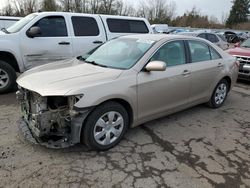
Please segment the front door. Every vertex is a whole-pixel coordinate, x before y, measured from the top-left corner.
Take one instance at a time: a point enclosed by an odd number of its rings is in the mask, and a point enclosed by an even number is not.
[[[141,71],[138,75],[138,120],[140,121],[144,119],[153,119],[150,117],[155,117],[162,114],[170,112],[174,110],[183,106],[188,103],[190,94],[190,72],[187,68],[185,52],[184,43],[183,41],[174,41],[165,44],[154,54],[150,61],[164,61],[167,65],[166,70],[161,72],[149,72]]]
[[[73,56],[72,49],[72,42],[69,36],[65,19],[63,16],[48,16],[43,18],[36,22],[33,26],[38,26],[41,30],[41,36],[33,38],[29,38],[26,34],[22,37],[21,42],[20,48],[22,52],[25,69],[29,69],[33,67],[41,65],[55,61],[69,58]]]

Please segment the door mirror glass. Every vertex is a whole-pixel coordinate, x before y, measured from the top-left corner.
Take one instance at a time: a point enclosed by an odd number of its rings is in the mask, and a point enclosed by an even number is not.
[[[166,63],[162,61],[151,61],[153,62],[149,62],[146,66],[145,69],[148,71],[165,71],[166,69]]]
[[[29,38],[33,38],[41,36],[42,33],[40,27],[34,26],[36,27],[31,27],[26,33]]]

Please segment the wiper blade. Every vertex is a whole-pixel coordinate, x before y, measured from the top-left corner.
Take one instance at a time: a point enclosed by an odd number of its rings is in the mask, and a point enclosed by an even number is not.
[[[94,61],[90,61],[84,60],[85,62],[90,64],[98,66],[107,68],[107,66],[105,65],[99,64]]]
[[[8,32],[6,28],[2,28],[1,31],[6,32],[4,33],[9,34],[11,32]]]

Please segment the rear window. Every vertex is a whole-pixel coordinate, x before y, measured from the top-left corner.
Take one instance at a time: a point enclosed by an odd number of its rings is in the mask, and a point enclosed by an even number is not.
[[[208,39],[207,37],[207,39],[211,42],[214,43],[219,42],[219,40],[216,35],[212,34],[207,34]]]
[[[202,33],[197,36],[204,39],[206,39],[206,34],[204,33]]]
[[[86,17],[74,16],[70,19],[72,19],[72,22],[75,36],[98,36],[99,34],[99,29],[97,23],[95,19],[91,17]]]
[[[149,31],[144,21],[137,20],[133,20],[117,19],[112,19],[108,18],[107,21],[108,27],[110,32],[119,33],[148,33]]]

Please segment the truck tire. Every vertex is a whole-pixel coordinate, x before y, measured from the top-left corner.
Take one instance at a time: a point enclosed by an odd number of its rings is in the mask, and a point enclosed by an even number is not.
[[[16,73],[13,67],[4,61],[0,60],[0,94],[6,93],[11,91],[15,87],[16,83],[16,77],[17,79]]]

